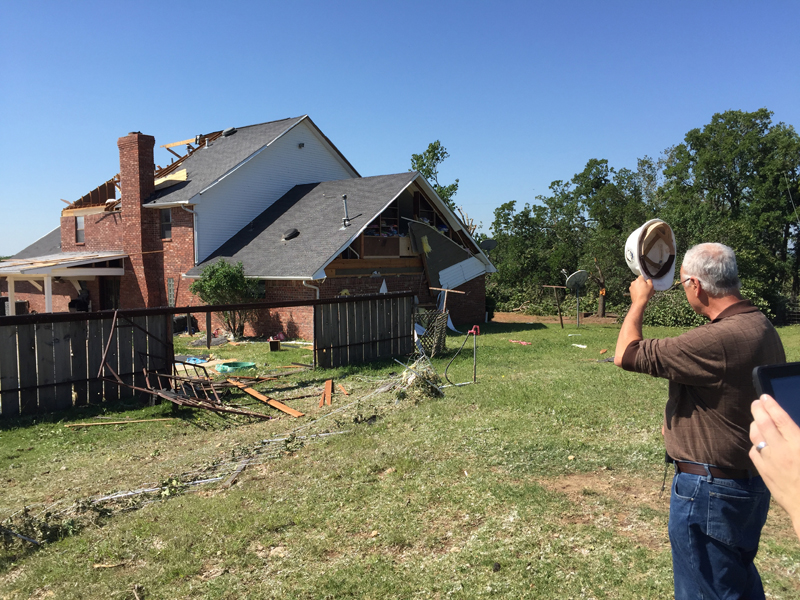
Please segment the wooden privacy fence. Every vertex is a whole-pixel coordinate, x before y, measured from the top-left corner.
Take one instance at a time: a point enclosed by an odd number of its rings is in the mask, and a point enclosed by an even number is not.
[[[314,307],[314,342],[316,363],[321,367],[329,368],[372,361],[410,353],[413,349],[413,292],[398,294],[336,299]]]
[[[144,387],[144,371],[170,372],[173,361],[171,315],[168,311],[120,311],[112,336],[113,313],[78,313],[30,315],[0,318],[0,418],[50,412],[72,407],[133,396],[133,391],[97,377],[105,351],[107,364],[125,381]]]
[[[134,391],[113,381],[111,370],[104,369],[102,380],[97,377],[105,353],[106,364],[126,383],[140,388],[145,387],[144,371],[170,374],[174,361],[172,315],[205,313],[208,330],[211,313],[242,308],[265,310],[277,308],[309,306],[314,310],[314,362],[326,368],[366,362],[409,353],[413,350],[413,291],[387,294],[319,300],[213,306],[120,310],[114,323],[114,312],[37,314],[8,317],[0,316],[0,418],[48,412],[132,396]]]

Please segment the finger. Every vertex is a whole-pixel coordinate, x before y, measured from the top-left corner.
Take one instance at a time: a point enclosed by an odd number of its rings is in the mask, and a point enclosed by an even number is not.
[[[751,411],[754,419],[754,423],[758,429],[761,438],[757,441],[765,441],[769,444],[775,444],[783,442],[783,437],[777,427],[771,416],[766,410],[764,406],[764,399],[770,397],[762,394],[761,399],[754,401],[751,405]],[[751,425],[751,432],[753,431]]]
[[[759,473],[764,477],[764,462],[763,458],[754,445],[749,452],[749,456],[754,465]]]
[[[800,427],[792,419],[784,409],[771,396],[764,394],[761,398],[761,403],[764,410],[769,416],[777,428],[785,438],[791,435],[800,436]]]
[[[765,441],[763,435],[760,430],[756,421],[755,420],[750,423],[750,430],[749,434],[750,440],[755,447],[761,442]]]

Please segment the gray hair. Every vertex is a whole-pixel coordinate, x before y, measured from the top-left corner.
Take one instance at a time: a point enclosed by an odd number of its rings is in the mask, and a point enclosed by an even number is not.
[[[682,265],[684,272],[684,277],[694,277],[700,281],[704,290],[712,297],[720,297],[737,293],[741,287],[735,255],[733,250],[729,247],[719,243],[703,243],[690,248],[684,256]]]

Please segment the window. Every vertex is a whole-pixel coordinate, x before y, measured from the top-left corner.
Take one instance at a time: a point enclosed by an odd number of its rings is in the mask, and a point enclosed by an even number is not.
[[[160,212],[161,236],[161,240],[166,240],[171,239],[171,228],[172,226],[171,209],[161,209]]]
[[[175,307],[175,289],[174,278],[168,278],[167,281],[168,307]]]
[[[84,222],[84,216],[75,216],[75,225],[76,235],[75,242],[82,245],[85,241]]]

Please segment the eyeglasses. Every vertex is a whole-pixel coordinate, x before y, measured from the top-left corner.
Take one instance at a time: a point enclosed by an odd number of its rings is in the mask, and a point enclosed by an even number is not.
[[[689,277],[683,280],[677,280],[671,287],[664,291],[667,292],[671,291],[680,285],[684,284],[692,279],[692,277]]]

